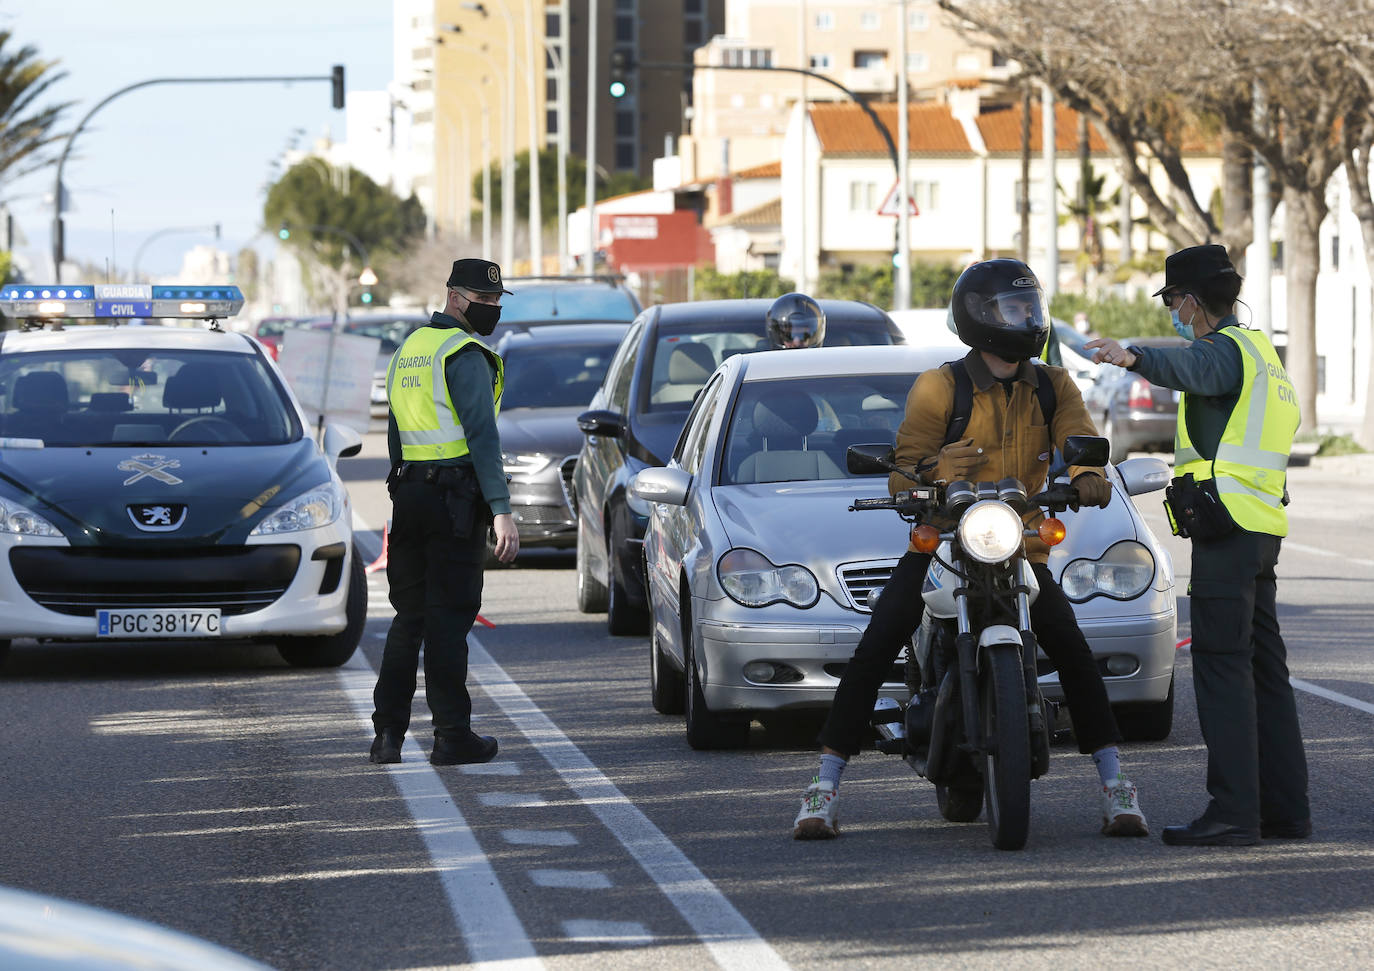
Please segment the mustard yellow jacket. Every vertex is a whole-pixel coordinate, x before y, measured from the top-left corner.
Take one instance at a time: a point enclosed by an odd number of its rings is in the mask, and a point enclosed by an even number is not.
[[[1098,435],[1075,383],[1063,368],[1021,362],[1009,398],[978,351],[972,351],[963,359],[973,384],[972,406],[968,424],[962,436],[983,449],[988,461],[974,474],[979,481],[994,481],[1010,476],[1022,481],[1031,496],[1043,490],[1054,446],[1061,446],[1068,435]],[[919,476],[926,484],[934,481],[936,459],[943,444],[954,402],[955,381],[949,367],[942,366],[921,372],[908,395],[903,420],[896,437],[895,463],[908,470],[925,469]],[[1052,428],[1047,426],[1034,390],[1040,380],[1052,380],[1056,399]],[[1027,539],[1027,555],[1032,562],[1047,562],[1050,549],[1036,537]],[[894,474],[889,477],[889,489],[893,494],[912,485],[904,476]],[[1032,529],[1045,517],[1037,508],[1022,517]],[[1071,478],[1083,472],[1104,473],[1100,467],[1073,467],[1068,470]]]

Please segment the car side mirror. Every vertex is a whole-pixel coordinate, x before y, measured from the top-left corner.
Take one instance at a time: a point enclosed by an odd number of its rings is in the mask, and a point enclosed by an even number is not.
[[[856,475],[870,475],[894,471],[893,448],[887,444],[860,444],[849,446],[846,452],[846,463],[847,471]]]
[[[337,463],[338,458],[355,456],[361,451],[362,439],[359,433],[353,428],[346,425],[331,423],[326,426],[322,448],[331,463]]]
[[[581,413],[577,418],[577,423],[581,431],[588,436],[620,437],[624,431],[624,417],[617,412],[606,410],[593,410]]]
[[[1104,466],[1108,463],[1110,455],[1110,446],[1107,439],[1099,436],[1086,436],[1076,435],[1066,437],[1062,450],[1062,454],[1065,464],[1073,466]]]

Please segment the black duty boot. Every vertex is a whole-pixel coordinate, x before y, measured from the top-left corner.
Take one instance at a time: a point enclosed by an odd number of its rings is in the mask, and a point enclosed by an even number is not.
[[[470,733],[466,739],[455,739],[448,736],[436,736],[434,748],[429,758],[432,765],[451,765],[485,763],[491,761],[497,753],[498,743],[494,737]]]
[[[404,734],[388,728],[377,734],[371,746],[369,758],[370,762],[382,764],[401,763],[401,750]]]

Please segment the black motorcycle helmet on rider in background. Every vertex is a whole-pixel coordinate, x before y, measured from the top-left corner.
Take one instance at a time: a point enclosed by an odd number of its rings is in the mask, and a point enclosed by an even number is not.
[[[1013,259],[994,259],[973,264],[964,270],[955,283],[950,305],[955,331],[962,342],[974,349],[989,352],[1010,363],[1039,357],[1049,336],[1049,316],[1044,292],[1034,272],[1023,262]]]
[[[768,309],[766,316],[768,341],[772,349],[779,349],[822,346],[825,334],[825,314],[817,301],[803,293],[791,292],[778,297]]]

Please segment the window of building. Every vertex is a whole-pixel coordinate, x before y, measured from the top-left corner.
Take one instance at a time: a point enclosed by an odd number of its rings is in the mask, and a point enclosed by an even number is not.
[[[930,23],[928,12],[916,10],[910,10],[908,14],[908,29],[915,31],[925,31],[929,29]]]
[[[965,74],[974,74],[979,73],[982,69],[982,58],[977,52],[964,52],[957,55],[955,61],[955,69],[958,73]]]
[[[546,111],[546,132],[550,135],[555,135],[558,131],[558,110],[550,109]]]
[[[615,9],[618,11],[633,11],[635,8],[636,0],[615,0]]]
[[[920,212],[925,213],[937,209],[939,201],[939,183],[933,181],[915,180],[911,182],[910,196]]]
[[[556,38],[561,36],[561,18],[559,13],[547,13],[545,17],[545,36],[551,38]]]
[[[413,123],[417,125],[428,124],[433,122],[433,110],[422,110],[413,113]]]
[[[410,84],[413,91],[427,91],[433,89],[433,81],[431,77],[420,77]]]
[[[635,21],[634,16],[618,14],[615,18],[615,39],[617,43],[633,43],[635,35]]]
[[[703,0],[684,0],[683,7],[684,12],[688,14],[701,14],[703,11]]]
[[[429,46],[414,48],[412,51],[412,60],[425,60],[432,59],[433,55],[433,48]]]
[[[866,11],[861,14],[860,21],[861,29],[870,31],[879,29],[880,22],[878,13],[873,11]]]
[[[857,69],[884,69],[886,65],[887,51],[865,50],[855,50],[853,57],[853,66]]]
[[[552,77],[546,77],[546,88],[545,101],[551,103],[557,101],[557,81]]]
[[[924,52],[920,51],[908,52],[906,61],[908,73],[924,73],[930,70],[929,56]]]
[[[832,67],[832,55],[828,53],[813,53],[809,55],[809,61],[810,69],[820,71],[830,70]]]
[[[851,212],[872,212],[876,210],[879,204],[877,184],[873,181],[855,180],[850,182],[849,191],[849,206]]]
[[[1010,63],[1009,57],[999,51],[992,51],[991,65],[994,67],[1007,67]]]
[[[635,115],[633,111],[623,110],[615,111],[615,133],[618,138],[623,137],[633,138],[635,134]]]
[[[727,48],[722,51],[722,65],[729,67],[772,67],[772,50],[763,48]]]
[[[615,169],[620,170],[634,170],[636,166],[636,155],[634,143],[629,142],[617,142],[615,150]]]
[[[1042,196],[1044,192],[1041,180],[1032,179],[1029,185],[1029,213],[1038,214],[1043,211]],[[1013,190],[1013,211],[1019,215],[1021,208],[1021,200],[1025,199],[1021,180],[1014,181]]]
[[[813,21],[814,27],[818,30],[830,31],[834,29],[835,20],[833,12],[826,11],[816,12]]]

